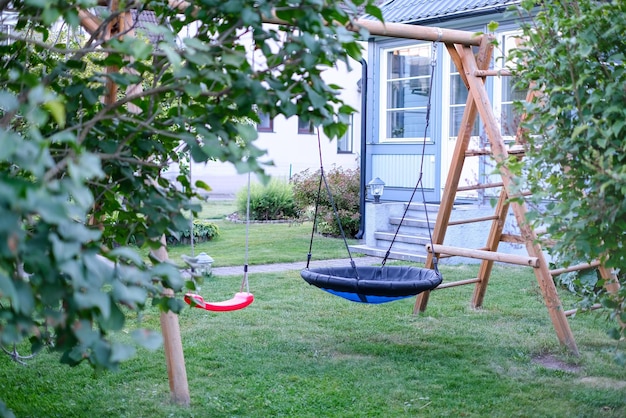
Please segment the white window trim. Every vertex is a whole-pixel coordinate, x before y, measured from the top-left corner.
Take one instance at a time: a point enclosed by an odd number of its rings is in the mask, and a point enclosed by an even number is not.
[[[379,78],[380,82],[379,97],[379,143],[420,143],[424,142],[424,137],[399,138],[387,137],[387,126],[388,80],[387,76],[388,72],[388,65],[387,54],[392,51],[414,47],[416,46],[430,48],[430,44],[422,42],[415,42],[417,43],[406,44],[380,49],[380,74]],[[394,81],[399,81],[430,77],[428,76],[420,76],[416,77],[409,77],[394,79]],[[421,109],[421,107],[417,108],[413,107],[397,108],[393,110],[404,110]],[[431,138],[427,137],[425,143],[432,143]]]
[[[500,77],[492,77],[493,83],[493,92],[492,105],[494,113],[497,117],[497,122],[501,133],[502,131],[502,122],[501,117],[503,104],[512,104],[514,101],[506,102],[502,102],[503,86],[503,80],[511,80],[511,76],[502,76]],[[494,67],[499,68],[508,68],[504,66],[503,57],[505,52],[503,48],[507,47],[503,43],[504,38],[507,37],[522,35],[522,30],[513,30],[511,31],[497,32],[497,39],[502,45],[498,48],[494,48]],[[503,140],[506,142],[511,142],[515,141],[515,135],[510,135],[504,136],[503,134]]]

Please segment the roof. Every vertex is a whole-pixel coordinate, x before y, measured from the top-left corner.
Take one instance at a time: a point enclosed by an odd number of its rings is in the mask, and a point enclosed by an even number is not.
[[[391,0],[379,6],[386,22],[405,23],[433,21],[440,21],[480,14],[499,13],[505,11],[508,6],[519,3],[519,0]],[[365,18],[371,18],[370,15]]]

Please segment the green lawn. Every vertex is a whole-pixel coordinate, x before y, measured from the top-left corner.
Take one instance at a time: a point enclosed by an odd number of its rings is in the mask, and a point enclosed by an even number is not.
[[[365,305],[345,301],[306,284],[296,271],[271,274],[250,274],[250,284],[257,300],[246,309],[227,313],[213,313],[187,308],[179,315],[192,406],[184,408],[171,404],[163,350],[149,352],[142,350],[118,372],[94,373],[86,364],[75,368],[59,365],[56,353],[41,353],[24,367],[0,356],[0,395],[19,417],[489,417],[626,417],[626,368],[616,365],[611,358],[616,344],[605,335],[606,323],[595,314],[580,315],[570,320],[582,356],[573,359],[559,345],[531,270],[500,265],[494,269],[483,311],[469,309],[472,285],[433,292],[426,314],[412,316],[413,298],[380,305]],[[200,293],[207,299],[218,300],[230,297],[238,285],[230,278],[212,277],[205,282]],[[476,275],[476,266],[441,266],[446,282]],[[143,317],[143,326],[159,329],[159,312],[150,309]],[[536,362],[543,355],[559,362],[556,369]],[[137,322],[132,318],[119,338],[124,339]],[[567,305],[573,301],[564,294]]]
[[[248,251],[248,264],[252,265],[261,264],[306,261],[311,239],[312,222],[292,222],[290,223],[250,223],[249,228]],[[196,255],[201,252],[206,252],[215,260],[214,267],[244,265],[246,253],[246,226],[244,222],[235,223],[224,219],[237,210],[233,201],[207,201],[199,214],[199,218],[212,220],[219,227],[220,235],[213,240],[195,245],[194,251]],[[345,244],[342,240],[316,235],[314,237],[312,255],[314,259],[347,258],[348,254]],[[191,255],[190,245],[168,247],[169,258],[178,264],[182,263],[181,255]],[[355,239],[349,239],[348,244],[357,243]]]

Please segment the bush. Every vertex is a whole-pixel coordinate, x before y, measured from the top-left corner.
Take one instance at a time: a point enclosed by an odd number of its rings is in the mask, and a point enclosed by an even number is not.
[[[265,186],[258,184],[252,184],[250,190],[250,219],[264,221],[270,220],[293,219],[298,217],[292,188],[290,184],[286,182],[277,180],[272,180]],[[240,218],[245,218],[247,203],[247,187],[243,187],[237,194],[236,198],[237,206]]]
[[[217,225],[207,220],[201,219],[194,219],[193,223],[194,235],[194,243],[199,243],[208,241],[218,236],[219,236],[219,229]],[[191,241],[190,229],[187,229],[179,232],[179,237],[172,235],[167,236],[167,245],[188,245]]]
[[[344,169],[335,167],[330,171],[324,173],[335,204],[342,227],[347,237],[353,237],[358,233],[360,224],[360,173],[358,169]],[[320,170],[313,172],[306,170],[295,175],[292,180],[295,200],[300,213],[305,213],[311,207],[316,206],[320,176]],[[327,191],[323,183],[319,199],[317,229],[319,233],[335,236],[340,236],[340,230]]]

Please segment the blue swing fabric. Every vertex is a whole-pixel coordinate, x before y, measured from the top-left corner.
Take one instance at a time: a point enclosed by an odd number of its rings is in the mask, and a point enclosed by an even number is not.
[[[442,277],[434,270],[404,266],[388,266],[379,267],[367,266],[354,268],[350,266],[346,267],[336,267],[305,269],[301,271],[301,277],[308,283],[332,294],[354,302],[377,304],[414,296],[422,292],[435,289],[442,281]]]

